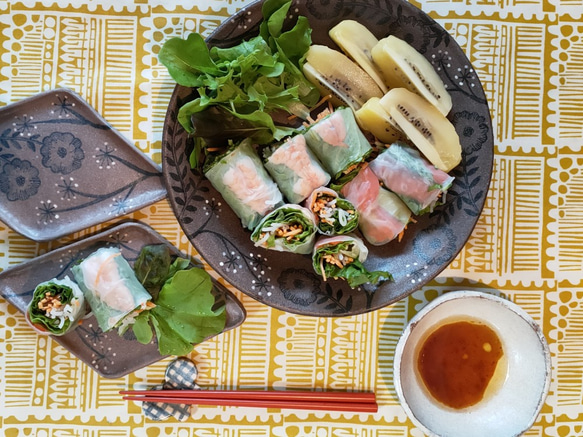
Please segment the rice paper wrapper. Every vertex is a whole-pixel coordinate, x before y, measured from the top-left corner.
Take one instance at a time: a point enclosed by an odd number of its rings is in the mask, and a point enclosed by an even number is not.
[[[314,214],[316,221],[319,233],[325,235],[345,235],[357,229],[359,220],[359,213],[355,206],[349,201],[343,198],[333,189],[326,187],[317,187],[305,201],[304,206]]]
[[[350,255],[361,262],[364,262],[368,256],[368,249],[366,245],[361,239],[354,235],[342,235],[342,236],[320,237],[314,245],[313,256],[314,261],[319,252],[323,249],[331,247],[336,247],[341,243],[350,243],[352,247],[352,251]]]
[[[79,264],[72,268],[73,274],[93,312],[102,331],[106,332],[117,326],[126,316],[144,305],[150,300],[151,296],[138,280],[133,270],[118,248],[101,248],[86,258]]]
[[[359,223],[359,228],[366,240],[373,245],[383,245],[395,239],[403,232],[411,217],[411,211],[395,194],[381,187],[377,178],[370,168],[366,167],[360,171],[358,175],[343,187],[341,193],[356,206],[360,214]]]
[[[360,163],[373,151],[371,145],[358,126],[354,114],[350,108],[339,108],[310,127],[305,134],[307,144],[315,154],[334,179],[338,179],[344,172],[348,171],[351,167]]]
[[[282,194],[264,167],[257,153],[249,140],[244,140],[241,144],[219,159],[205,171],[205,175],[212,185],[223,197],[226,202],[240,219],[243,226],[251,230],[255,228],[261,219],[268,213],[284,203]]]
[[[31,326],[40,333],[61,336],[73,330],[79,325],[79,320],[86,315],[85,299],[84,295],[79,286],[68,277],[66,276],[62,279],[52,279],[39,284],[35,288],[32,299],[27,309],[26,317]],[[48,293],[50,297],[58,297],[60,304],[50,311],[43,310],[38,307],[40,302],[47,298]]]
[[[402,143],[394,143],[373,160],[370,164],[370,168],[389,190],[396,194],[409,208],[414,214],[419,215],[432,211],[448,190],[455,178],[436,168],[425,160],[416,149]]]
[[[294,204],[285,204],[268,214],[259,224],[253,232],[250,239],[255,243],[255,246],[282,252],[288,252],[302,254],[308,254],[312,252],[317,232],[317,228],[313,214],[307,208]],[[293,226],[299,226],[302,230],[291,237],[289,233],[294,233]],[[283,235],[279,236],[280,231]]]
[[[326,185],[330,182],[331,177],[321,164],[315,155],[308,147],[304,136],[299,134],[273,147],[267,148],[264,153],[265,161],[265,167],[268,171],[287,200],[291,203],[300,203],[306,199],[315,188]]]

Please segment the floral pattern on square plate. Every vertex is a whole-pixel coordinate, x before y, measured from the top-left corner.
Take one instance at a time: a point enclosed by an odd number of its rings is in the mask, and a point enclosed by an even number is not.
[[[166,191],[159,166],[152,161],[106,122],[88,103],[68,89],[57,89],[28,98],[0,109],[0,219],[20,234],[37,241],[46,241],[58,238],[141,208],[165,197]]]

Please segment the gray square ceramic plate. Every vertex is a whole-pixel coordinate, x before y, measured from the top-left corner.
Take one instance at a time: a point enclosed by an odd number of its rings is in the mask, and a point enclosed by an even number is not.
[[[184,256],[164,238],[148,226],[131,222],[121,224],[112,229],[48,253],[15,267],[0,273],[0,294],[20,311],[24,313],[32,297],[33,291],[40,282],[66,276],[73,277],[70,268],[100,247],[119,247],[123,255],[132,265],[142,247],[151,244],[167,244],[175,255]],[[83,321],[79,327],[65,335],[52,338],[84,362],[102,376],[109,378],[118,378],[164,358],[159,354],[156,342],[144,345],[137,341],[130,329],[121,337],[115,330],[104,334],[100,329],[93,315]],[[245,320],[246,312],[236,297],[220,284],[214,281],[217,305],[225,301],[227,314],[225,331],[237,327]]]
[[[70,90],[59,89],[36,95],[0,109],[0,219],[16,231],[33,240],[46,241],[58,238],[141,208],[167,196],[159,167],[114,129],[86,102]]]

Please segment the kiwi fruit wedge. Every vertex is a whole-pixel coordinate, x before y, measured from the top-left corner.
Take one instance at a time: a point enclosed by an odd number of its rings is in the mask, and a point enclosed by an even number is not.
[[[388,89],[380,73],[374,64],[371,52],[373,47],[379,43],[378,39],[365,26],[358,22],[353,20],[343,20],[336,25],[329,31],[329,35],[334,42],[338,45],[343,52],[363,69],[377,84],[382,91],[386,93]]]
[[[443,115],[447,115],[452,108],[452,100],[443,82],[430,62],[412,46],[405,41],[393,35],[382,39],[372,48],[371,53],[374,63],[384,77],[385,82],[389,88],[403,87],[421,96],[438,108]]]
[[[371,77],[360,67],[341,52],[322,45],[312,45],[308,50],[303,68],[304,76],[318,88],[323,96],[330,95],[332,104],[336,106],[347,106],[356,111],[368,100],[373,97],[383,97],[383,92]]]
[[[380,103],[380,99],[375,96],[366,102],[360,109],[355,112],[356,119],[360,127],[364,130],[369,132],[373,135],[380,141],[389,145],[394,142],[406,140],[406,136],[395,126],[394,122],[389,114]]]
[[[404,88],[393,88],[379,100],[380,104],[389,115],[393,122],[434,166],[446,172],[450,171],[461,162],[461,146],[458,135],[453,125],[436,107],[420,96]]]

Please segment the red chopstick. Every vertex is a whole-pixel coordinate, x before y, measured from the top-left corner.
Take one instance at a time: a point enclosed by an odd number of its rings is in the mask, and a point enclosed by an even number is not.
[[[273,391],[251,390],[157,390],[133,391],[119,391],[124,400],[186,404],[225,406],[237,406],[265,408],[326,410],[330,411],[377,412],[378,407],[374,393],[351,392],[322,392],[300,391]]]

